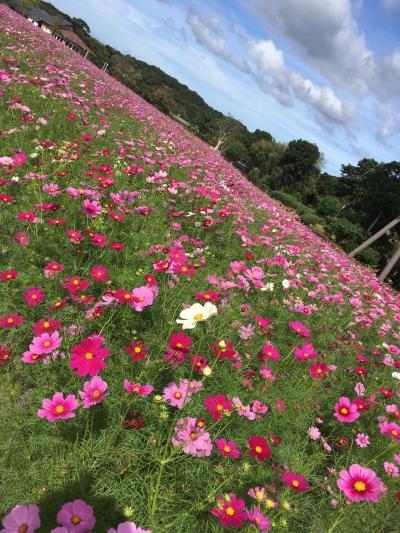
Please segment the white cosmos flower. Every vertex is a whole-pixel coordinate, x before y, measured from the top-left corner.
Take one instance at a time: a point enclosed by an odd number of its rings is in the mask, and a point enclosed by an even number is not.
[[[392,375],[392,377],[396,379],[396,380],[400,380],[400,372],[393,372]]]
[[[217,313],[217,307],[210,302],[206,302],[204,306],[198,303],[193,304],[192,306],[188,308],[183,310],[180,314],[180,319],[175,320],[177,323],[182,324],[182,329],[193,329],[198,322],[206,320]]]

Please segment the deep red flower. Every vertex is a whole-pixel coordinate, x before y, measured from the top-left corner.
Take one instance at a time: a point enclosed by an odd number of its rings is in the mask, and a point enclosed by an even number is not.
[[[32,308],[41,303],[44,297],[45,293],[41,289],[33,287],[34,288],[29,288],[24,294],[23,292],[23,297],[26,302],[28,306]]]
[[[168,340],[168,348],[171,350],[181,352],[185,354],[189,353],[192,350],[188,347],[192,344],[192,338],[186,335],[182,332],[172,332]]]
[[[123,427],[129,429],[140,429],[143,425],[145,423],[145,419],[142,416],[140,411],[138,410],[134,410],[136,411],[129,412],[126,416],[123,423]]]
[[[218,357],[222,360],[226,359],[230,360],[234,358],[236,354],[233,343],[230,342],[225,339],[215,342],[211,347],[214,356]]]
[[[93,280],[100,282],[104,282],[108,280],[108,269],[102,265],[97,265],[92,268],[90,273]]]
[[[2,345],[0,345],[0,367],[4,365],[5,365],[11,354],[11,349],[6,346]]]
[[[208,290],[207,290],[203,293],[195,293],[195,297],[199,300],[204,302],[208,301],[212,302],[221,300],[220,299],[220,297],[218,293],[214,291]]]
[[[312,378],[317,379],[324,379],[327,375],[329,372],[329,367],[323,362],[314,362],[310,367],[309,371]]]
[[[76,294],[81,292],[87,289],[87,287],[92,283],[88,280],[85,280],[80,278],[80,276],[75,276],[71,277],[67,277],[65,282],[63,284],[62,282],[62,287],[68,289],[70,296],[75,296]]]
[[[16,313],[11,313],[13,314],[4,315],[0,317],[0,327],[4,329],[11,329],[23,323],[24,320],[22,316],[21,316]]]
[[[227,399],[225,395],[219,394],[214,396],[210,396],[203,402],[208,412],[212,416],[214,420],[218,421],[223,417],[224,412],[228,412],[232,411],[233,406],[231,402]]]
[[[4,282],[6,282],[17,278],[18,274],[18,272],[14,269],[0,273],[0,279]]]
[[[61,321],[52,318],[46,319],[42,318],[36,323],[32,323],[32,331],[34,335],[40,335],[44,333],[51,334],[62,327]]]
[[[125,350],[129,355],[131,359],[134,363],[138,361],[139,360],[143,361],[148,354],[148,346],[144,344],[142,340],[138,340],[138,341],[133,340],[132,342],[131,340],[131,345],[125,348]]]
[[[248,445],[250,449],[249,451],[250,455],[256,457],[262,463],[265,459],[270,459],[271,452],[270,448],[267,443],[266,439],[264,437],[252,436],[248,441]]]

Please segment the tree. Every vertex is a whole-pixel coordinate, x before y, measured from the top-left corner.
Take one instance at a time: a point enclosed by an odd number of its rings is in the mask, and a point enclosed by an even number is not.
[[[214,144],[213,149],[219,152],[223,153],[231,142],[233,141],[243,126],[239,121],[235,119],[229,114],[228,115],[224,115],[221,119],[217,121],[214,134]]]
[[[269,175],[276,176],[279,172],[279,165],[286,148],[284,144],[277,142],[273,139],[260,138],[260,139],[252,144],[250,148],[250,152],[252,157],[252,163],[259,168],[262,175]]]
[[[225,151],[225,156],[227,159],[235,164],[241,163],[242,165],[245,164],[247,157],[247,151],[245,145],[239,140],[234,140],[228,145]]]
[[[40,4],[40,0],[21,0],[21,2],[22,14],[25,15],[26,11],[27,11],[34,8],[39,6]]]
[[[73,17],[72,20],[74,24],[74,26],[77,26],[85,31],[90,34],[91,31],[90,28],[86,22],[82,19]]]
[[[321,154],[317,145],[301,139],[299,140],[290,141],[281,159],[280,164],[281,171],[274,181],[274,187],[291,193],[292,194],[297,193],[303,201],[309,201],[316,195],[316,184],[320,171],[319,166],[321,159]]]

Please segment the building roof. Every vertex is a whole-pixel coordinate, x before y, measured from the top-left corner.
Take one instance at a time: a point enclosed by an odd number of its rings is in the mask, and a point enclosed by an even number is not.
[[[93,53],[87,45],[82,41],[78,35],[74,33],[71,29],[62,27],[57,30],[65,37],[65,38],[83,50],[86,51]]]

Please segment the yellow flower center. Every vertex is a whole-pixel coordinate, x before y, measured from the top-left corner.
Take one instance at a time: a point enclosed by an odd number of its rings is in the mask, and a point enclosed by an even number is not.
[[[43,327],[47,329],[48,328],[50,327],[50,323],[47,321],[46,320],[43,324]]]
[[[255,496],[258,501],[262,501],[264,496],[263,492],[261,491],[257,491],[255,494]]]
[[[230,506],[226,508],[226,514],[230,516],[234,515],[235,511],[233,507]]]
[[[57,405],[55,411],[56,409],[56,413],[58,414],[62,414],[64,411],[64,409],[63,405]]]
[[[34,294],[30,297],[34,300],[37,299],[37,295],[35,294]]]
[[[73,280],[72,284],[73,282],[73,286],[74,284],[75,286],[79,285],[79,280]]]
[[[303,357],[305,358],[309,357],[309,355],[306,351],[304,354],[303,352]]]
[[[183,344],[179,342],[176,344],[177,349],[178,348],[182,348],[183,346]]]
[[[391,429],[391,434],[392,436],[396,436],[398,435],[398,431],[394,429],[392,431]]]
[[[345,414],[344,415],[348,414],[348,409],[343,407],[343,408],[340,409],[341,414]]]
[[[201,313],[197,313],[194,317],[193,316],[194,320],[200,320],[204,318],[204,315]]]
[[[356,491],[361,492],[365,491],[366,489],[366,484],[362,481],[357,481],[354,483],[354,487]]]
[[[146,299],[142,296],[141,296],[137,298],[139,299],[138,300],[141,302],[142,302]]]
[[[216,408],[218,412],[219,411],[222,411],[223,410],[223,406],[220,404],[218,404]]]
[[[100,397],[100,393],[101,394],[99,390],[94,390],[92,394],[93,398],[97,398]]]
[[[135,354],[136,353],[139,353],[143,350],[138,346],[137,345],[134,349]]]
[[[262,452],[262,448],[259,446],[257,446],[256,445],[255,450],[257,453],[261,453]]]
[[[8,324],[12,324],[14,321],[14,319],[12,318],[8,318],[7,321]]]
[[[85,357],[87,360],[91,360],[93,358],[93,354],[91,352],[87,352],[85,355]]]
[[[81,522],[81,518],[77,515],[73,515],[71,518],[71,523],[75,525],[79,524]]]
[[[6,278],[9,279],[13,278],[12,277],[12,275],[11,274],[7,274]]]
[[[51,343],[49,341],[45,341],[44,344],[45,348],[46,347],[50,346]]]
[[[180,392],[176,392],[174,395],[174,397],[178,399],[181,398],[181,393]]]
[[[223,449],[226,453],[230,453],[231,449],[229,446],[225,446]]]
[[[28,530],[28,525],[26,524],[22,524],[18,529],[18,533],[26,533]]]
[[[132,297],[131,294],[128,293],[124,295],[124,299],[128,300],[129,299]]]
[[[299,482],[296,480],[294,480],[293,479],[292,484],[294,487],[298,487],[299,486]]]

